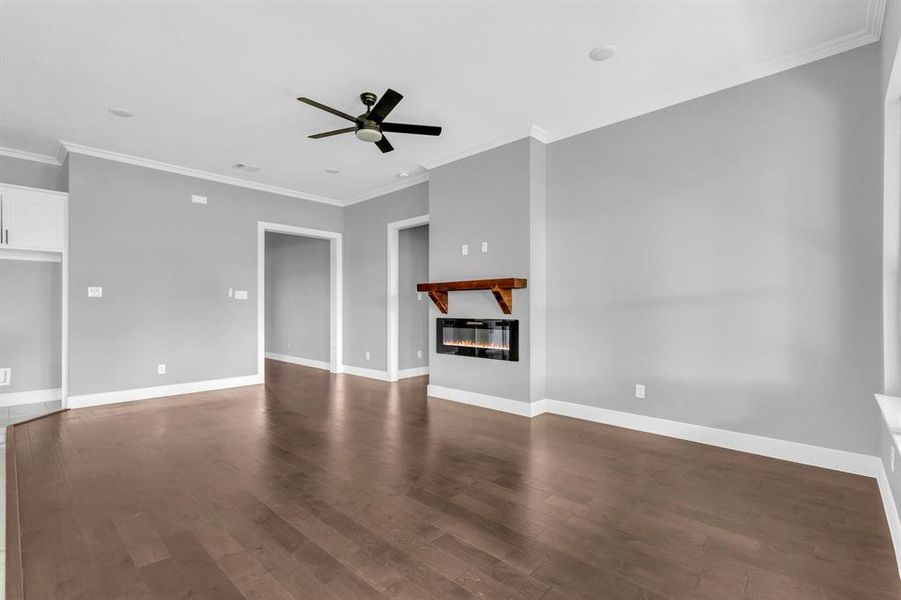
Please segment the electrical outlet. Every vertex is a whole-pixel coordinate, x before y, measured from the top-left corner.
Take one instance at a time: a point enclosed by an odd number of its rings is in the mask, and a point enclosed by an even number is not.
[[[291,342],[289,341],[287,341],[287,350],[290,351],[291,349]]]
[[[198,195],[194,194],[191,198],[192,203],[205,205],[209,202],[206,196]]]
[[[645,399],[645,385],[641,384],[636,384],[635,387],[635,398],[641,399]]]
[[[368,351],[366,352],[365,353],[365,360],[370,360],[370,352]]]
[[[88,298],[101,298],[103,294],[102,287],[96,286],[88,286]]]
[[[481,252],[483,253],[487,253],[488,251],[488,242],[486,241],[482,241],[481,244]]]
[[[422,301],[422,294],[421,292],[417,292],[417,299],[418,301]]]
[[[467,256],[469,252],[468,244],[462,244],[461,247],[461,255],[463,256]]]
[[[420,349],[421,350],[417,350],[417,358],[422,358],[422,350]]]
[[[157,365],[157,374],[162,375],[166,374],[166,364],[162,363]]]
[[[248,295],[248,291],[246,290],[235,290],[234,293],[234,299],[237,300],[247,300],[249,296]]]
[[[229,298],[233,298],[234,296],[234,289],[230,287],[229,289],[228,287],[228,296]]]
[[[7,386],[11,384],[11,368],[0,368],[0,386]]]

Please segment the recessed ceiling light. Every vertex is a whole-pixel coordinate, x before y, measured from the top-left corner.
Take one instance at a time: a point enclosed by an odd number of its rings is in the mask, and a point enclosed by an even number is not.
[[[409,172],[405,171],[401,171],[396,174],[396,177],[401,178],[408,178],[409,176]]]
[[[111,107],[107,110],[113,115],[124,118],[130,118],[134,116],[133,112],[125,108],[121,107]]]
[[[332,167],[328,167],[327,169],[326,167],[326,172],[330,174],[336,174],[340,173],[340,170],[336,168]]]
[[[262,169],[259,167],[243,163],[237,163],[232,166],[236,169],[247,172],[258,172]]]
[[[604,61],[612,57],[616,52],[616,47],[612,45],[600,45],[592,49],[589,53],[589,59],[596,61]]]

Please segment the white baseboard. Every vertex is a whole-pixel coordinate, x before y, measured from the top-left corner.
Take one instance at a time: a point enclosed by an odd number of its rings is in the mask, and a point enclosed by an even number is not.
[[[387,371],[365,368],[348,365],[343,365],[343,372],[350,375],[369,378],[384,381],[389,381]]]
[[[882,500],[890,532],[895,554],[899,575],[901,575],[901,515],[899,515],[887,473],[880,459],[880,468],[876,477]]]
[[[664,419],[631,413],[547,399],[544,412],[597,422],[750,453],[808,465],[831,469],[875,478],[881,469],[881,462],[879,457],[784,440]]]
[[[879,457],[755,435],[607,409],[549,399],[528,403],[510,399],[430,384],[427,393],[431,396],[528,417],[535,417],[545,413],[560,415],[662,435],[794,462],[877,478],[882,469]]]
[[[46,389],[17,392],[0,393],[0,407],[57,401],[61,399],[61,388],[54,388],[52,389]]]
[[[436,385],[428,384],[427,389],[427,395],[433,397],[457,402],[528,417],[536,416],[533,412],[534,404],[506,398]]]
[[[80,408],[170,396],[261,384],[265,381],[261,375],[249,375],[245,376],[158,386],[82,395],[70,396],[67,401],[67,408]]]
[[[419,367],[404,369],[398,371],[398,379],[402,379],[421,376],[428,375],[429,373],[429,366],[422,366],[424,367]]]
[[[276,353],[266,352],[264,357],[270,359],[308,367],[326,370],[330,370],[330,363],[327,361],[323,361]]]

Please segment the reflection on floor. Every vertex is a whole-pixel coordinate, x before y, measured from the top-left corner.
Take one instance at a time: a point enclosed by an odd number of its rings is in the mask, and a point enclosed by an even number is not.
[[[26,599],[265,600],[612,600],[635,599],[700,600],[899,600],[901,588],[876,480],[554,415],[531,419],[426,397],[426,376],[389,383],[267,360],[267,384],[183,396],[68,411],[13,428],[23,570],[8,573],[7,591],[24,587]],[[9,546],[10,564],[17,562],[17,550]]]
[[[3,407],[0,407],[0,445],[5,444],[5,433],[6,427],[44,414],[61,409],[61,400],[46,402],[40,402]],[[1,594],[0,598],[4,598]]]

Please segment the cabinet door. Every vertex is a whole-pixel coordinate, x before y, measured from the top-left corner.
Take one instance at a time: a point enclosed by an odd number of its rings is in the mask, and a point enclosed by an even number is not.
[[[64,243],[65,217],[65,203],[57,198],[44,198],[34,195],[20,195],[13,192],[3,192],[2,197],[3,219],[3,242],[7,247],[62,251]]]

